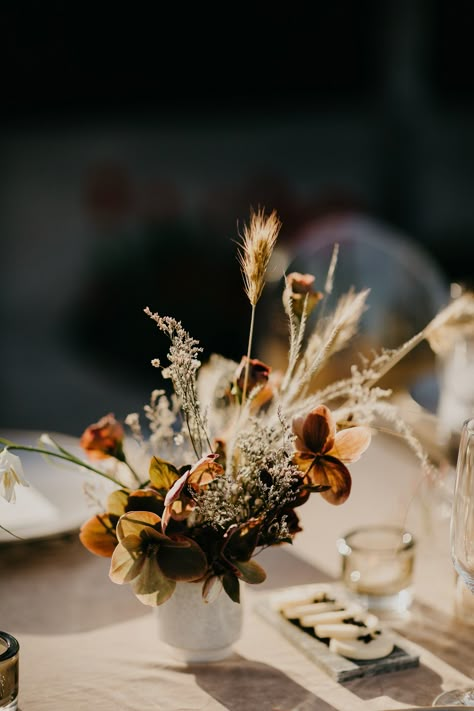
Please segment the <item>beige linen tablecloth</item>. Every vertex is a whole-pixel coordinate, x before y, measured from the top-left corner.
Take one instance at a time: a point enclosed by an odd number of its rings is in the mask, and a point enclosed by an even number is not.
[[[473,628],[457,623],[452,615],[454,580],[446,542],[447,523],[438,517],[426,517],[426,508],[412,502],[419,490],[420,472],[416,461],[399,442],[383,437],[375,441],[365,459],[352,467],[354,486],[351,500],[335,509],[316,496],[302,509],[304,531],[295,538],[295,545],[268,550],[259,558],[269,574],[266,584],[243,589],[244,629],[233,656],[219,663],[187,666],[171,661],[156,634],[154,612],[138,603],[128,587],[116,586],[107,579],[109,561],[88,554],[74,535],[54,540],[0,546],[0,627],[17,637],[20,643],[20,711],[118,711],[210,711],[226,709],[233,711],[338,711],[379,710],[429,702],[444,688],[467,683],[474,668]],[[399,522],[405,514],[418,536],[416,598],[409,618],[398,625],[396,630],[420,647],[421,662],[418,668],[337,684],[253,611],[254,603],[273,588],[325,580],[338,572],[335,540],[344,530],[364,521]]]

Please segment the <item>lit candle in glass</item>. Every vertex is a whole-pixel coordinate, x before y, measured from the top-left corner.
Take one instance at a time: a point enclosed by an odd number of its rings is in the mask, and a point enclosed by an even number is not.
[[[0,707],[1,711],[17,711],[18,695],[18,679],[19,657],[19,644],[17,640],[7,633],[0,631]]]

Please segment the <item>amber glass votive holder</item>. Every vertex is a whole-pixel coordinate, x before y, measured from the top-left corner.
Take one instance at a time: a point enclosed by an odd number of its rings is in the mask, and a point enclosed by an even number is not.
[[[17,711],[18,705],[19,658],[19,643],[13,636],[0,630],[0,711]]]

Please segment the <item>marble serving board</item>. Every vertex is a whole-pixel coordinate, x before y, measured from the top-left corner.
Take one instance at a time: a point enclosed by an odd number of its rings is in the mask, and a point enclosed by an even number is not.
[[[389,637],[394,645],[392,652],[386,657],[369,660],[352,660],[331,651],[327,644],[305,629],[286,618],[281,611],[285,605],[308,595],[324,593],[334,599],[349,604],[342,587],[337,584],[315,584],[309,585],[293,586],[277,590],[263,596],[255,605],[255,611],[291,642],[319,667],[337,681],[341,682],[356,678],[371,676],[418,666],[419,656],[414,646],[407,640],[382,624],[383,634]]]

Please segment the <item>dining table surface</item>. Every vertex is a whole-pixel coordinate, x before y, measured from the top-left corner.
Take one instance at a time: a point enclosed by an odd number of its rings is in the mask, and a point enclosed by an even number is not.
[[[75,529],[52,537],[4,540],[0,545],[0,628],[18,639],[20,646],[20,711],[216,711],[226,709],[230,711],[374,711],[428,705],[443,690],[469,684],[474,668],[474,617],[455,615],[455,577],[449,553],[449,506],[442,487],[427,476],[404,439],[379,432],[362,458],[350,466],[353,482],[351,496],[342,506],[332,506],[316,493],[298,510],[302,528],[292,543],[263,550],[258,559],[267,572],[267,580],[261,585],[242,585],[243,630],[231,656],[221,661],[188,665],[174,660],[158,637],[155,610],[139,603],[128,586],[113,585],[108,576],[109,560],[94,556],[82,547]],[[416,538],[414,601],[408,613],[385,622],[409,642],[419,655],[419,666],[338,683],[258,613],[259,603],[274,591],[297,585],[337,580],[341,569],[335,542],[346,532],[360,524],[405,524]]]

